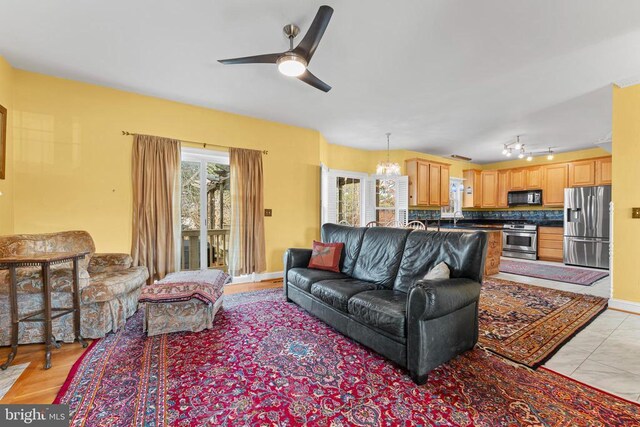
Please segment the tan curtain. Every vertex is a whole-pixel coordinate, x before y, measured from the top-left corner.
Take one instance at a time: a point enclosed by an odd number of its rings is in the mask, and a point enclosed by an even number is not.
[[[180,169],[180,141],[171,139],[146,135],[135,135],[132,153],[133,207],[133,223],[132,254],[134,265],[146,266],[150,274],[149,283],[162,278],[169,273],[175,271],[174,200]]]
[[[231,204],[230,247],[229,266],[232,276],[263,272],[266,268],[263,205],[263,178],[262,155],[260,151],[230,148],[230,182]]]

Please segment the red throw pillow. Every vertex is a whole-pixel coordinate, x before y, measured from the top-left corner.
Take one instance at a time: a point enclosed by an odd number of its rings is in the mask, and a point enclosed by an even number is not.
[[[312,253],[308,268],[318,269],[339,272],[339,264],[344,244],[345,243],[327,243],[319,242],[314,240],[313,243]]]

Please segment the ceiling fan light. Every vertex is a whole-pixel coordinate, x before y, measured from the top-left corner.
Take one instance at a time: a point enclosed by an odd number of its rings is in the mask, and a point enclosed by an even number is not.
[[[297,77],[303,74],[306,70],[307,62],[301,57],[297,55],[293,54],[286,54],[277,59],[277,64],[279,72],[286,76]]]
[[[534,159],[533,158],[531,154],[529,156],[528,155],[526,159],[529,163],[530,162]]]
[[[552,160],[554,159],[554,155],[552,154],[548,154],[547,156],[547,160]]]
[[[524,154],[523,153],[519,153],[518,156],[519,160],[520,159],[524,158]]]
[[[522,145],[520,143],[516,143],[514,147],[517,150],[521,149]]]
[[[502,151],[502,153],[503,155],[507,155],[508,151],[505,147]]]

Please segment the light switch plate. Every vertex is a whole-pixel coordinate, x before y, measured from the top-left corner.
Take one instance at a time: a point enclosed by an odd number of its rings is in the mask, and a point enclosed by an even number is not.
[[[640,207],[636,207],[632,208],[632,218],[639,219],[640,219]]]
[[[267,217],[272,217],[272,209],[265,209],[264,212],[264,216]]]

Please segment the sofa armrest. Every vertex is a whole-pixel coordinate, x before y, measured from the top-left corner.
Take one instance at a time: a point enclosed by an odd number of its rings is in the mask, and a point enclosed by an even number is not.
[[[310,261],[312,253],[312,249],[300,248],[290,248],[285,251],[284,256],[283,265],[284,263],[283,282],[283,286],[285,295],[288,299],[287,285],[288,277],[288,271],[293,268],[298,268],[307,267]]]
[[[114,271],[119,271],[129,269],[132,264],[132,258],[129,254],[119,253],[96,253],[91,258],[88,268],[88,273],[93,274]]]
[[[456,278],[454,279],[428,280],[419,280],[410,290],[408,298],[408,319],[409,323],[433,319],[449,314],[479,300],[481,284],[466,278]]]

